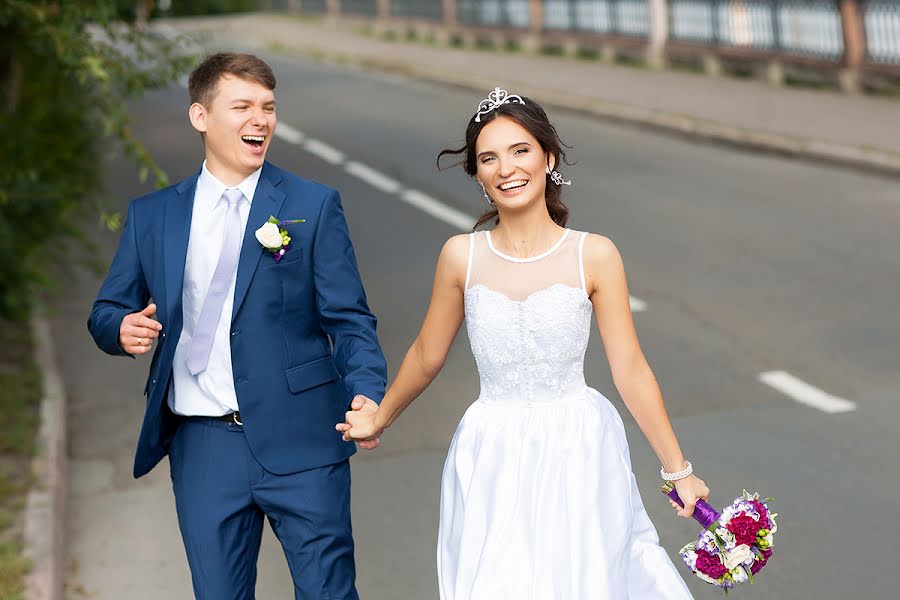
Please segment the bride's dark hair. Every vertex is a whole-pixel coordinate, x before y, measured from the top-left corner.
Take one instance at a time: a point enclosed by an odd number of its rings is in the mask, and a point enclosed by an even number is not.
[[[545,153],[555,158],[555,169],[560,172],[562,163],[568,164],[563,147],[570,148],[560,138],[555,128],[550,122],[543,108],[536,102],[526,97],[522,97],[524,104],[514,103],[505,103],[481,116],[480,122],[475,122],[475,114],[469,121],[465,135],[465,145],[458,149],[445,149],[440,152],[436,160],[439,171],[441,167],[441,160],[445,155],[464,155],[454,166],[462,164],[466,173],[474,178],[477,171],[476,141],[483,127],[495,119],[502,117],[510,118],[528,131],[538,142]],[[554,184],[547,174],[545,197],[549,215],[559,226],[566,226],[569,210],[561,200],[561,186]],[[499,214],[496,208],[491,208],[481,215],[474,225],[473,230],[493,219],[499,224]]]

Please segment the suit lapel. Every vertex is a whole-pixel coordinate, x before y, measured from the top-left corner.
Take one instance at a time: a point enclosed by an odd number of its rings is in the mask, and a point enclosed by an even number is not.
[[[166,292],[166,311],[170,323],[176,315],[176,307],[180,313],[185,265],[189,239],[193,208],[193,202],[199,171],[195,175],[183,181],[175,187],[175,194],[169,197],[165,207],[164,236],[164,260]]]
[[[278,216],[285,197],[284,193],[275,187],[281,180],[280,176],[270,164],[266,162],[260,175],[246,226],[238,265],[232,314],[232,321],[236,317],[249,287],[264,250],[255,237],[256,230],[260,227],[272,216]]]

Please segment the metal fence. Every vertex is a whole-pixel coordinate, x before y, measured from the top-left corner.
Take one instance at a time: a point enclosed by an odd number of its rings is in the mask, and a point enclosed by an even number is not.
[[[372,17],[376,17],[378,14],[377,0],[340,0],[340,7],[341,13],[349,15]]]
[[[440,22],[443,18],[443,3],[439,0],[391,0],[390,5],[390,12],[392,17],[426,19]]]
[[[845,43],[840,0],[665,0],[667,10],[655,13],[669,20],[652,27],[651,0],[542,0],[538,15],[532,15],[533,2],[529,0],[455,0],[455,22],[462,26],[509,28],[514,30],[541,29],[550,32],[628,36],[649,40],[652,31],[667,30],[667,41],[673,45],[703,45],[736,56],[741,49],[784,56],[807,58],[839,64],[844,60]],[[896,70],[900,65],[900,0],[858,0],[864,32],[867,68]],[[421,19],[441,24],[445,17],[444,0],[388,0],[389,16],[399,19]],[[378,16],[379,0],[340,0],[332,6],[337,13],[374,18]],[[330,3],[325,0],[268,0],[269,9],[296,10],[312,14],[328,12]]]
[[[290,3],[299,4],[302,11],[307,13],[320,14],[325,14],[327,11],[327,0],[286,0]]]
[[[528,28],[531,23],[530,2],[526,0],[457,0],[457,21],[462,24],[497,27]]]
[[[560,30],[579,31],[610,34],[620,34],[647,37],[650,32],[650,19],[649,4],[647,0],[546,0],[543,4],[543,13],[544,27],[549,30]]]
[[[835,61],[841,60],[844,46],[841,18],[835,0],[669,0],[670,39],[718,45],[751,48],[776,52],[787,52]]]
[[[875,63],[896,65],[900,64],[900,3],[896,0],[867,0],[864,5],[864,22],[867,45],[867,55],[869,60]]]

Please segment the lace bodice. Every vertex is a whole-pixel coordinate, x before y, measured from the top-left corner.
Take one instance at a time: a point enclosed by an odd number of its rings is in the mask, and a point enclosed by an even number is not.
[[[589,337],[592,306],[586,294],[582,261],[582,251],[585,234],[566,230],[560,240],[543,254],[525,260],[504,255],[493,246],[489,232],[471,233],[465,296],[465,313],[467,330],[479,373],[481,388],[480,401],[492,403],[547,403],[585,389],[584,358]]]

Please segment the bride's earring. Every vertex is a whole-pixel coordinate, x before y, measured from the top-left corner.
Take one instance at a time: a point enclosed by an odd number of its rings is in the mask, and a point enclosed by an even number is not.
[[[494,203],[489,196],[484,185],[479,181],[480,182],[478,182],[482,189],[484,197],[490,206],[494,207]]]
[[[571,180],[566,181],[561,173],[555,170],[551,170],[548,164],[546,171],[549,176],[552,182],[558,186],[565,185],[571,185]]]

